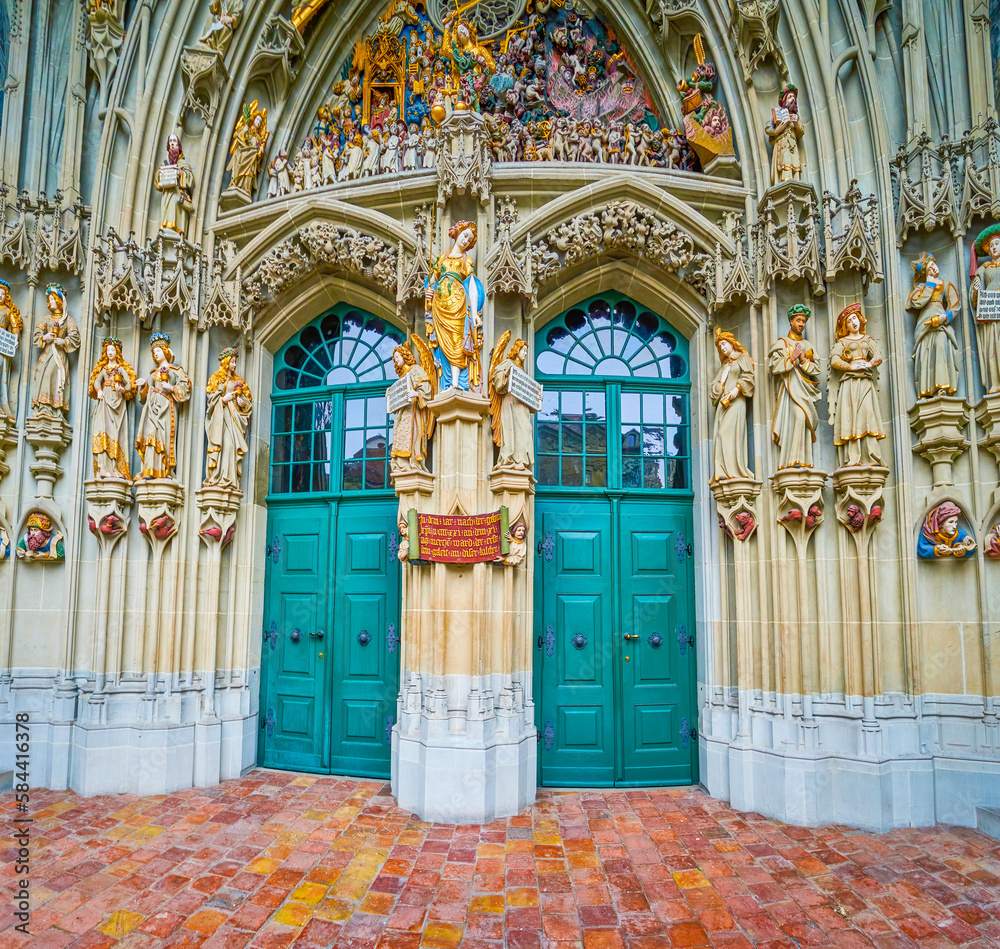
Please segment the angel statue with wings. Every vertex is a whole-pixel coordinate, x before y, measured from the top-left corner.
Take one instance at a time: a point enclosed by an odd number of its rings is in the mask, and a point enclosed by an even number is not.
[[[425,471],[428,443],[434,428],[434,416],[427,404],[437,395],[437,374],[432,354],[426,342],[415,333],[410,338],[419,355],[419,362],[410,348],[405,345],[395,347],[392,358],[399,380],[385,393],[391,410],[395,412],[391,453],[391,470],[393,474],[416,470]],[[393,397],[397,386],[405,389],[399,400]]]
[[[499,447],[499,455],[496,467],[513,467],[531,470],[534,458],[534,442],[532,418],[535,409],[516,395],[512,386],[512,378],[516,371],[524,372],[524,367],[527,345],[523,339],[516,339],[504,356],[504,352],[512,333],[508,329],[499,338],[492,352],[488,381],[492,432],[494,443]]]

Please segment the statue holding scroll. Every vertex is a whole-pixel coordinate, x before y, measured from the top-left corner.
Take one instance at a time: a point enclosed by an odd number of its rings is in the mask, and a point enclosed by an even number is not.
[[[413,333],[411,339],[419,354],[419,362],[410,348],[404,345],[397,346],[392,353],[393,364],[399,379],[386,393],[389,411],[394,413],[393,435],[390,466],[393,474],[416,470],[425,471],[428,445],[434,426],[434,416],[427,404],[437,395],[437,375],[432,354],[426,342]]]
[[[516,339],[504,357],[504,352],[511,335],[509,329],[501,335],[493,350],[489,375],[489,391],[493,440],[500,450],[496,467],[514,467],[524,469],[532,469],[534,457],[534,442],[532,416],[538,407],[527,402],[528,394],[518,389],[518,373],[526,377],[524,366],[527,344],[523,339]]]
[[[984,229],[975,241],[973,261],[974,265],[979,257],[988,255],[990,259],[979,267],[972,278],[971,291],[971,301],[975,311],[976,328],[982,381],[985,390],[989,393],[1000,391],[1000,223],[995,223]]]

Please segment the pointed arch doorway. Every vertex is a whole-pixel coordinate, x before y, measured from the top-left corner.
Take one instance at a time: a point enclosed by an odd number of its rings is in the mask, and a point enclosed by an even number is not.
[[[399,675],[400,573],[395,494],[388,478],[392,431],[386,408],[385,389],[396,378],[391,363],[392,349],[405,340],[402,331],[356,307],[340,303],[300,331],[278,351],[274,364],[264,630],[258,759],[265,766],[303,771],[387,778]]]
[[[540,737],[539,784],[551,786],[628,786],[689,784],[697,781],[696,702],[696,652],[694,647],[693,492],[691,488],[688,342],[660,316],[620,294],[606,293],[583,301],[540,329],[535,336],[535,374],[545,385],[544,403],[536,421],[536,464],[534,617],[535,621],[534,691]]]

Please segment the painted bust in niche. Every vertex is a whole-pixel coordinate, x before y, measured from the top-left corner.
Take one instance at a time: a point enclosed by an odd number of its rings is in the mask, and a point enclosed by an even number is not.
[[[956,504],[946,501],[929,512],[922,527],[917,549],[918,554],[922,559],[935,560],[953,557],[959,559],[964,559],[972,556],[976,549],[976,543],[969,533],[958,524],[962,512]]]

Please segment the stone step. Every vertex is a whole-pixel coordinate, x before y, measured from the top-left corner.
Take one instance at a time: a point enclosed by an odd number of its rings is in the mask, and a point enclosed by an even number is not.
[[[1000,808],[979,806],[976,808],[977,822],[977,829],[995,838],[1000,839]]]

